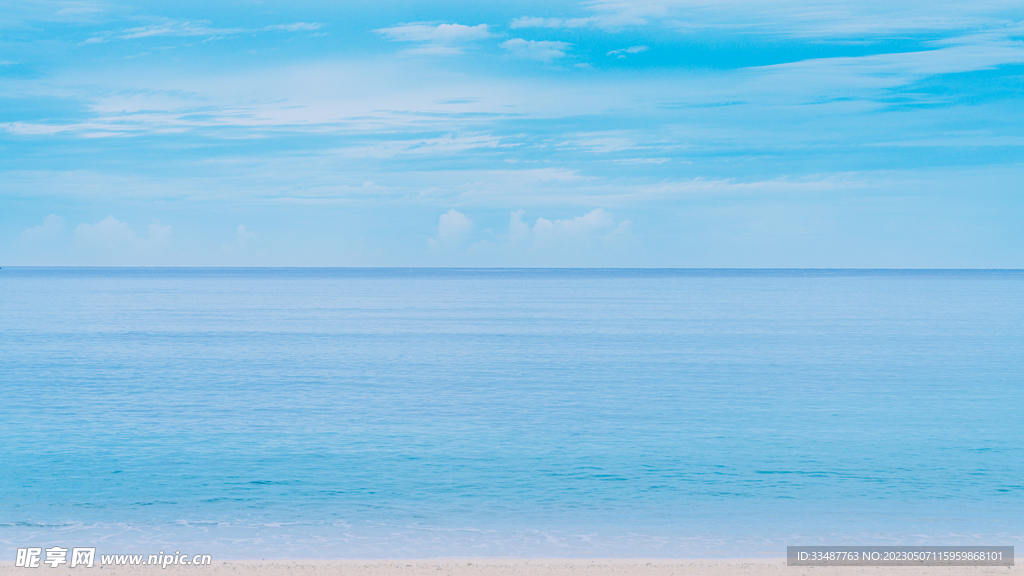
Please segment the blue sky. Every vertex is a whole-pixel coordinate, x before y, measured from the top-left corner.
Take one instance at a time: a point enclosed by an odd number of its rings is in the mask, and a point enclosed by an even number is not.
[[[1019,2],[749,2],[744,0],[605,2],[115,2],[0,2],[0,265],[529,266],[832,267],[1024,267],[1024,5]]]

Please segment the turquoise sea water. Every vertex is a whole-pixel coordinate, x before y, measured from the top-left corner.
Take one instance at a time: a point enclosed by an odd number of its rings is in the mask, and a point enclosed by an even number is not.
[[[784,555],[786,544],[959,544],[1024,545],[1024,271],[377,270],[357,269],[87,269],[3,268],[0,276],[0,559],[13,560],[15,547],[33,545],[97,546],[101,552],[154,552],[174,549],[226,558],[497,556],[747,557]]]

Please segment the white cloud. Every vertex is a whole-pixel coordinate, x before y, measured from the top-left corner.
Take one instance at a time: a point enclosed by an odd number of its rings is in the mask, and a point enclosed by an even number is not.
[[[436,72],[407,59],[340,64],[335,62],[251,70],[171,78],[149,73],[123,77],[98,77],[94,80],[106,88],[96,93],[86,92],[94,115],[63,120],[21,120],[0,124],[0,131],[36,135],[75,134],[85,137],[118,137],[144,133],[165,134],[203,129],[228,130],[278,126],[309,131],[366,130],[411,127],[423,134],[446,131],[458,133],[480,132],[484,116],[438,114],[438,100],[471,94],[482,98],[467,111],[505,115],[539,114],[546,118],[561,114],[604,114],[611,110],[638,109],[661,102],[763,104],[816,102],[842,94],[849,101],[830,107],[870,105],[872,100],[892,101],[890,89],[916,80],[924,75],[984,69],[1024,61],[1024,43],[987,41],[970,45],[953,45],[916,52],[815,59],[796,63],[703,74],[679,69],[661,74],[634,74],[630,79],[581,75],[573,80],[539,77],[516,80],[455,69],[449,69],[440,83]],[[63,80],[67,91],[92,83],[84,69]],[[457,47],[412,45],[420,50],[458,51]],[[361,77],[358,91],[340,79],[347,77]],[[409,140],[396,137],[396,146]],[[573,54],[559,49],[554,55]],[[255,92],[265,97],[252,99]]]
[[[93,5],[85,3],[76,3],[72,5],[57,11],[54,15],[61,16],[74,16],[99,13],[104,10],[98,5]]]
[[[172,226],[163,225],[155,220],[148,226],[148,238],[140,238],[127,224],[110,216],[94,224],[78,224],[70,239],[65,232],[65,220],[57,215],[48,215],[42,225],[26,229],[13,246],[15,259],[29,265],[59,265],[70,261],[79,264],[132,264],[152,262],[151,258],[164,253],[171,243]]]
[[[80,223],[75,231],[75,241],[87,244],[102,245],[109,248],[139,242],[134,232],[129,228],[127,222],[123,222],[112,216],[107,216],[94,224]]]
[[[605,29],[647,25],[650,18],[663,18],[669,15],[671,7],[678,6],[681,2],[655,0],[651,1],[637,0],[628,1],[596,2],[588,3],[588,8],[596,14],[590,16],[564,19],[560,18],[523,17],[512,20],[509,28],[576,28],[589,27]]]
[[[179,37],[200,36],[221,36],[239,34],[247,30],[239,28],[216,28],[210,27],[210,21],[202,21],[194,22],[187,21],[183,22],[169,22],[162,24],[131,28],[122,31],[114,37],[126,40],[145,38],[156,36],[175,36]]]
[[[467,254],[487,262],[499,262],[505,265],[547,266],[552,265],[635,265],[638,243],[632,231],[632,222],[628,220],[616,222],[610,214],[599,207],[585,214],[571,218],[550,220],[542,217],[536,219],[532,225],[523,220],[524,210],[518,210],[511,213],[509,222],[508,235],[496,243],[481,241],[470,246]]]
[[[845,35],[884,35],[908,31],[963,30],[1013,25],[1012,11],[1020,4],[1007,0],[966,2],[950,0],[887,2],[883,0],[864,0],[857,2],[838,0],[793,0],[786,2],[767,3],[748,0],[597,0],[583,3],[591,15],[573,18],[521,17],[510,22],[510,28],[573,28],[586,27],[610,29],[644,25],[660,22],[687,32],[699,30],[737,30],[766,32],[772,35],[794,37],[831,37]]]
[[[636,54],[644,52],[648,50],[647,46],[640,45],[638,46],[634,46],[627,48],[609,51],[607,54],[609,57],[614,55],[620,58],[626,58],[625,54]]]
[[[129,247],[135,247],[139,241],[134,231],[129,228],[127,223],[119,221],[112,216],[108,217],[93,225],[83,223],[78,225],[75,231],[75,242],[93,247],[102,247],[107,249]]]
[[[258,235],[254,232],[248,231],[244,225],[239,225],[236,231],[237,241],[239,245],[244,245],[250,241]]]
[[[501,145],[501,139],[489,134],[447,134],[436,138],[408,139],[396,140],[338,150],[339,154],[351,157],[363,157],[386,158],[401,154],[414,154],[418,155],[454,153],[477,148],[496,148]]]
[[[592,25],[595,21],[594,17],[568,19],[550,18],[527,17],[523,17],[513,20],[510,24],[510,28],[516,29],[519,28],[578,28]]]
[[[572,45],[569,43],[558,41],[536,41],[517,38],[503,42],[501,46],[510,52],[513,56],[521,58],[550,62],[551,60],[564,57],[566,52]]]
[[[265,27],[264,30],[271,31],[277,30],[289,32],[310,31],[317,30],[321,28],[323,24],[315,23],[298,22],[290,24],[271,25]]]
[[[443,214],[439,217],[438,230],[437,237],[428,240],[429,246],[434,249],[446,247],[452,247],[457,246],[463,242],[468,236],[472,230],[473,224],[472,220],[454,209],[450,209],[447,213]]]
[[[588,18],[591,26],[607,28],[645,25],[657,20],[687,32],[703,29],[760,31],[780,36],[797,37],[832,37],[840,35],[886,35],[906,31],[963,30],[992,25],[1003,26],[1007,19],[992,16],[1017,7],[1014,2],[1006,0],[967,2],[948,0],[897,2],[881,0],[864,0],[857,2],[838,0],[793,0],[786,2],[769,3],[746,0],[597,0],[585,4],[594,14]]]
[[[239,225],[236,230],[236,240],[232,243],[226,243],[222,244],[222,251],[226,253],[233,253],[243,250],[256,238],[257,234],[254,232],[247,230],[244,225]]]
[[[149,246],[165,246],[169,245],[171,239],[172,229],[170,225],[161,225],[158,221],[154,220],[148,227],[149,236],[148,243]]]
[[[86,39],[85,44],[98,43],[113,40],[132,40],[153,37],[220,37],[267,31],[299,32],[317,30],[323,26],[318,23],[299,22],[288,24],[269,25],[259,29],[239,28],[213,28],[210,21],[201,21],[170,21],[159,24],[130,28],[115,32],[108,32]]]
[[[45,218],[42,225],[37,226],[24,230],[17,241],[20,246],[28,248],[34,248],[44,244],[47,244],[58,238],[63,234],[65,225],[64,219],[60,216],[52,214]]]
[[[544,218],[538,218],[532,227],[522,221],[523,210],[512,212],[509,225],[509,236],[511,244],[528,245],[539,248],[585,243],[591,243],[595,241],[604,242],[628,235],[632,236],[631,229],[632,223],[628,220],[624,220],[617,225],[611,216],[601,208],[597,208],[586,214],[569,219],[551,221]]]
[[[61,260],[62,253],[67,247],[67,237],[64,218],[58,215],[51,214],[44,219],[42,224],[25,229],[10,247],[10,250],[4,259],[11,264],[34,265],[57,265],[65,263]]]
[[[375,30],[393,41],[416,43],[421,45],[417,48],[412,49],[407,52],[422,54],[454,54],[461,53],[464,45],[471,42],[487,38],[492,36],[487,24],[481,24],[474,26],[461,25],[456,23],[452,24],[411,23]]]
[[[132,262],[135,257],[149,255],[166,248],[170,245],[172,230],[170,225],[162,225],[155,220],[148,226],[149,238],[141,238],[124,222],[118,220],[111,215],[95,224],[79,224],[75,229],[72,247],[89,263],[105,263],[120,264]]]
[[[610,1],[591,2],[588,7],[598,13],[591,17],[594,27],[613,28],[628,26],[639,26],[646,25],[652,19],[658,19],[668,17],[672,12],[672,8],[688,8],[692,2],[672,0],[614,0]]]

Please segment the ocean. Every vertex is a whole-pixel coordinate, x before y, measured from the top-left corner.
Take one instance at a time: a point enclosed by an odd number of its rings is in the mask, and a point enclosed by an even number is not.
[[[215,559],[267,558],[566,557],[782,557],[788,544],[1024,545],[1024,271],[758,270],[4,268],[0,280],[0,559],[13,560],[16,547],[95,546],[102,552],[153,553],[162,550],[212,554]]]

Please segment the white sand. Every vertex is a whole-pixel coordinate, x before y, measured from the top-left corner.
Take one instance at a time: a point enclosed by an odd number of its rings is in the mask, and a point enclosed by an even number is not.
[[[655,560],[633,559],[614,560],[490,559],[469,558],[464,559],[351,561],[284,560],[272,561],[215,561],[209,566],[172,566],[165,569],[155,566],[68,568],[53,569],[44,565],[35,569],[15,568],[12,561],[0,563],[0,576],[139,576],[154,576],[171,573],[216,576],[716,576],[735,575],[758,576],[842,576],[865,575],[934,576],[1016,574],[1016,567],[787,567],[784,559],[772,560]]]

